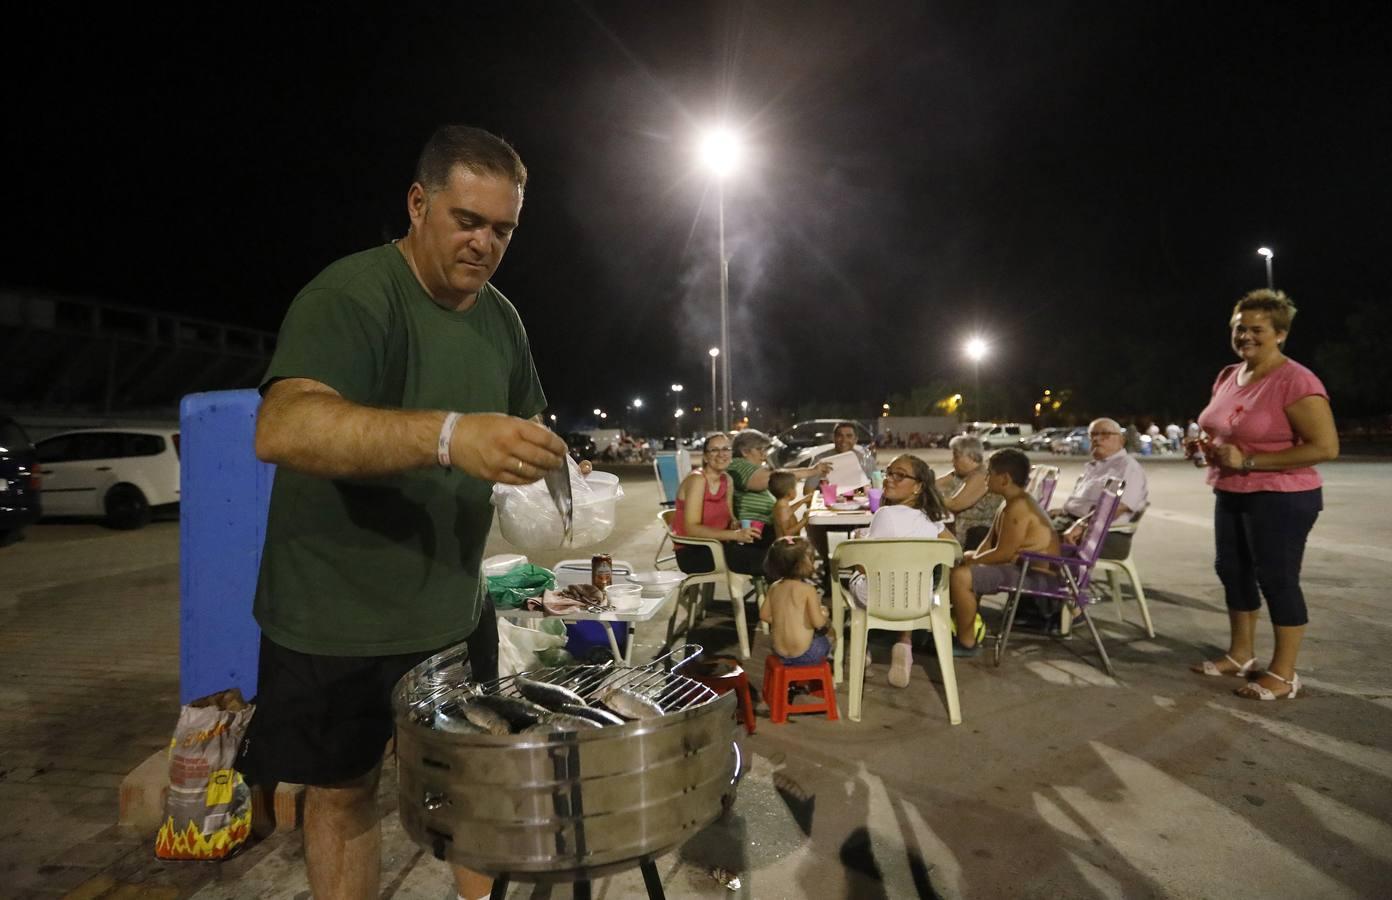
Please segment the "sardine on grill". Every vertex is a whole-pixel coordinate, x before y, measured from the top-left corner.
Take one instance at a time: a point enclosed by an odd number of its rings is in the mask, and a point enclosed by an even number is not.
[[[508,719],[499,712],[491,707],[477,702],[478,697],[458,705],[458,715],[463,717],[469,723],[486,733],[497,735],[507,735],[512,733],[512,727]]]
[[[525,699],[494,694],[484,694],[470,700],[466,708],[480,706],[502,717],[509,727],[511,733],[516,733],[535,724],[549,712],[546,708]]]
[[[558,712],[572,716],[587,719],[599,725],[620,725],[626,722],[623,718],[607,710],[588,706],[579,706],[567,704],[560,707]]]
[[[444,732],[460,734],[476,734],[489,733],[488,729],[470,720],[462,708],[457,707],[447,710],[443,708],[436,711],[431,724],[437,730]],[[502,726],[506,728],[506,722],[502,721]]]
[[[626,718],[633,719],[642,719],[659,717],[665,714],[665,710],[655,701],[626,688],[614,686],[600,694],[601,701],[613,711]]]
[[[587,706],[579,694],[567,687],[518,675],[513,681],[522,696],[553,711],[562,711],[563,706]]]
[[[549,713],[537,723],[523,730],[523,734],[556,733],[568,733],[604,727],[588,718],[560,713]]]

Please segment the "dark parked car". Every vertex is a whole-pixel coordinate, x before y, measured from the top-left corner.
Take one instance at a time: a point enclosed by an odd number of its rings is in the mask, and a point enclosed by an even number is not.
[[[0,547],[20,539],[24,528],[38,519],[41,511],[40,478],[37,469],[37,451],[21,426],[11,418],[0,414]]]
[[[593,461],[596,457],[597,451],[595,443],[589,434],[581,432],[572,432],[565,435],[565,439],[571,456],[577,461],[589,460]]]

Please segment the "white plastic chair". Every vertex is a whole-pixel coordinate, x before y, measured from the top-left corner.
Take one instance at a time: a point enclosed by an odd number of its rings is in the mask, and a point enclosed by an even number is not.
[[[752,580],[750,576],[729,570],[726,564],[723,544],[718,540],[676,535],[671,528],[676,510],[663,510],[659,515],[673,544],[708,547],[713,559],[713,569],[709,572],[687,574],[679,587],[676,606],[669,621],[667,642],[669,646],[678,633],[676,624],[684,609],[686,614],[685,634],[689,634],[698,618],[702,614],[705,600],[713,596],[715,586],[724,584],[730,599],[738,638],[740,659],[747,659],[750,655],[750,645],[744,607],[744,598],[750,589]],[[756,600],[761,607],[764,598],[762,591],[756,591]]]
[[[1145,510],[1133,514],[1128,523],[1110,528],[1109,534],[1125,534],[1133,536],[1133,542],[1128,546],[1126,558],[1120,559],[1099,558],[1095,565],[1096,569],[1107,574],[1107,591],[1116,606],[1119,621],[1125,622],[1121,577],[1123,573],[1127,576],[1140,608],[1147,636],[1151,638],[1156,637],[1141,579],[1134,560],[1134,536]]]
[[[839,578],[833,578],[838,598],[832,605],[832,627],[838,639],[833,654],[833,679],[840,682],[845,648],[850,650],[850,676],[848,714],[853,721],[860,721],[863,694],[868,630],[875,629],[903,632],[923,628],[930,630],[937,653],[950,722],[955,725],[962,721],[951,643],[951,621],[947,596],[948,576],[959,548],[955,541],[940,539],[877,539],[847,539],[836,548],[832,562],[835,573],[858,565],[866,571],[867,607],[862,609]],[[851,635],[847,640],[843,632],[845,610],[850,610]]]

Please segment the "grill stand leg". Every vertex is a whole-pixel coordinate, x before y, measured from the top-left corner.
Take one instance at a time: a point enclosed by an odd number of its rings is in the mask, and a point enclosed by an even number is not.
[[[640,868],[647,890],[649,900],[665,900],[665,895],[658,871],[652,859],[646,859],[641,863]]]
[[[659,874],[655,864],[651,859],[644,859],[640,865],[649,900],[665,900],[665,895]],[[510,875],[502,874],[494,879],[489,900],[505,900],[510,884]],[[591,882],[587,879],[573,881],[573,900],[591,900]]]

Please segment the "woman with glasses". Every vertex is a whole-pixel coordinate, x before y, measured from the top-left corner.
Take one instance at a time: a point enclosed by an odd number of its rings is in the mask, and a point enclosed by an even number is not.
[[[1283,292],[1258,289],[1238,300],[1231,318],[1231,346],[1240,361],[1223,369],[1214,383],[1211,400],[1198,419],[1209,438],[1207,480],[1215,492],[1215,568],[1223,585],[1230,623],[1230,645],[1221,659],[1197,663],[1192,670],[1208,676],[1250,678],[1236,693],[1242,698],[1262,700],[1296,697],[1301,685],[1294,666],[1308,618],[1299,578],[1306,539],[1322,507],[1322,480],[1314,465],[1338,457],[1339,443],[1327,392],[1314,372],[1285,356],[1282,350],[1297,308]],[[1275,650],[1265,671],[1256,669],[1255,632],[1263,595],[1269,608],[1275,635]]]
[[[706,438],[703,449],[703,464],[701,469],[688,475],[679,486],[672,529],[676,535],[718,540],[726,545],[727,563],[735,548],[749,545],[758,538],[758,531],[753,528],[741,528],[735,516],[733,502],[734,492],[733,483],[727,471],[733,458],[730,438],[722,432],[714,432]],[[676,544],[675,553],[679,568],[686,573],[710,572],[715,564],[709,547]]]
[[[936,538],[955,539],[944,523],[948,515],[943,499],[936,486],[934,474],[926,462],[915,456],[905,454],[892,461],[885,473],[882,504],[865,531],[855,536],[863,538]],[[904,631],[894,647],[888,676],[889,684],[902,688],[909,684],[912,661],[912,632]],[[857,602],[864,605],[867,600],[864,572],[858,572],[851,578],[850,589]]]

